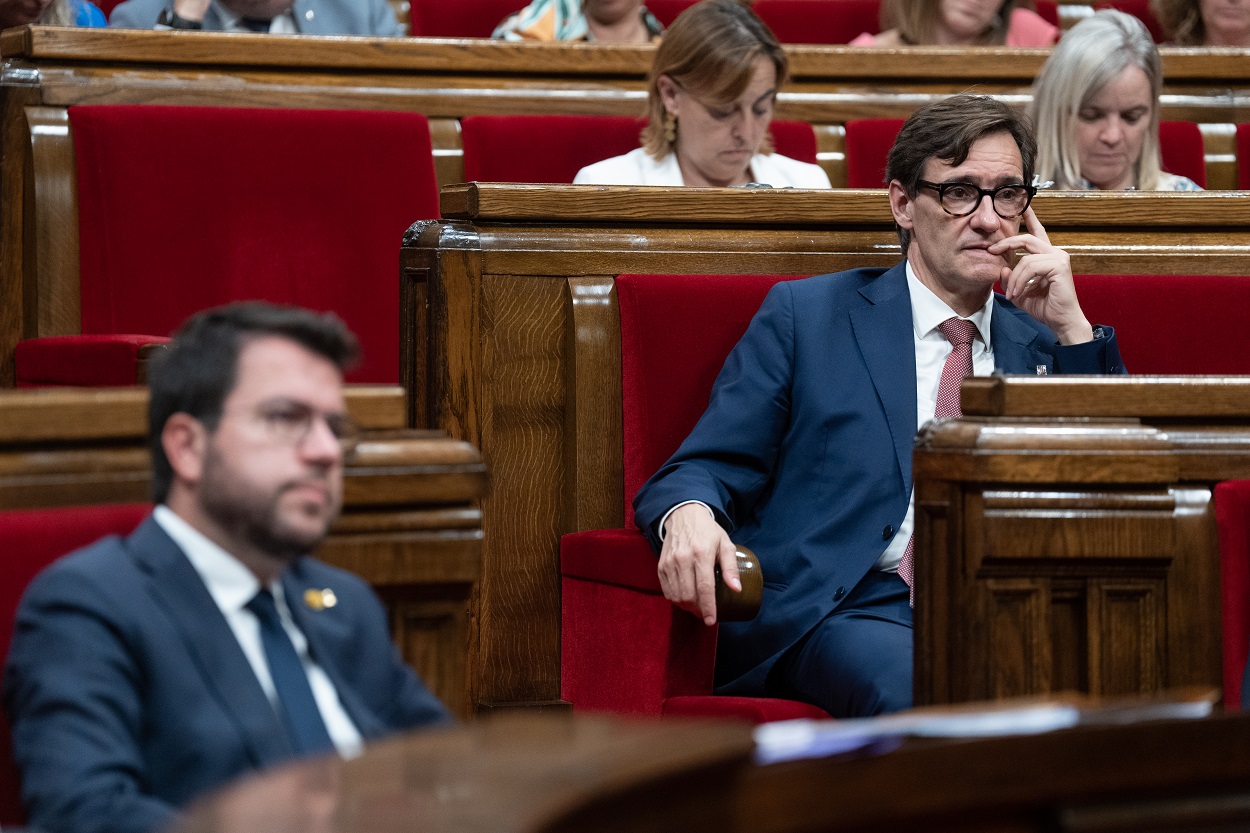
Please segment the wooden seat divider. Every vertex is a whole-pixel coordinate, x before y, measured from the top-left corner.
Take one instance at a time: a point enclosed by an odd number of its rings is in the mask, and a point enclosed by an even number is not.
[[[372,584],[388,608],[394,637],[404,656],[443,701],[462,717],[469,713],[466,690],[467,601],[480,572],[481,518],[475,502],[485,491],[485,469],[475,448],[437,432],[406,430],[403,392],[394,386],[348,386],[348,410],[366,432],[358,451],[345,467],[344,510],[317,556],[359,575]],[[0,391],[0,511],[105,504],[131,504],[149,501],[150,468],[147,447],[147,391],[137,388]]]
[[[559,703],[559,536],[569,532],[623,526],[619,324],[613,280],[620,274],[753,274],[808,275],[861,266],[892,266],[901,256],[884,192],[684,189],[470,184],[443,189],[443,219],[410,228],[401,255],[405,385],[413,394],[413,424],[439,428],[480,447],[492,474],[492,493],[483,501],[484,573],[473,623],[473,702],[479,707]],[[1052,194],[1038,195],[1035,209],[1055,242],[1071,252],[1074,271],[1087,274],[1250,275],[1250,206],[1239,196],[1215,194]]]

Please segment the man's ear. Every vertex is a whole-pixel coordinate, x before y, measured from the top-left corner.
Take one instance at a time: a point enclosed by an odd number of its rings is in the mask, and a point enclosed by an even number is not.
[[[909,196],[901,183],[896,179],[889,183],[889,197],[892,213],[896,224],[900,227],[909,231],[914,228],[913,214],[915,198]]]
[[[208,439],[207,429],[198,419],[184,412],[178,412],[171,415],[166,421],[161,434],[161,443],[173,473],[174,479],[192,485],[197,484],[202,475]]]

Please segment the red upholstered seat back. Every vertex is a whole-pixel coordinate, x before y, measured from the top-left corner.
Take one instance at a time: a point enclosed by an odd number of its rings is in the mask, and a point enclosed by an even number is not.
[[[644,0],[644,4],[651,13],[666,27],[671,25],[678,15],[697,2],[697,0]]]
[[[754,11],[772,30],[779,42],[798,44],[846,44],[864,32],[875,34],[879,31],[879,0],[757,0],[753,7]]]
[[[1244,668],[1250,651],[1250,481],[1240,480],[1217,484],[1214,493],[1220,554],[1221,578],[1223,669],[1225,709],[1240,709]]]
[[[466,181],[550,183],[572,183],[579,169],[598,161],[627,153],[640,146],[640,134],[647,120],[624,116],[572,115],[467,116],[461,121],[462,141]],[[801,161],[816,163],[818,142],[811,126],[803,122],[777,120],[770,127],[777,152]]]
[[[849,188],[883,188],[887,185],[884,178],[888,154],[904,123],[903,119],[890,118],[850,119],[845,125],[845,150],[847,170],[847,183]]]
[[[92,0],[101,10],[107,19],[111,14],[112,10],[124,0]]]
[[[1200,186],[1206,188],[1206,172],[1204,144],[1200,128],[1196,123],[1183,121],[1166,121],[1160,123],[1160,142],[1163,167],[1165,171],[1190,178]]]
[[[525,0],[426,0],[412,0],[410,8],[410,34],[414,36],[453,38],[489,38],[497,25],[504,19],[527,5]]]
[[[1060,27],[1060,22],[1058,4],[1055,0],[1038,0],[1034,5],[1037,14],[1053,26]]]
[[[1238,164],[1238,190],[1250,190],[1250,123],[1241,123],[1236,126],[1236,148]]]
[[[579,169],[598,161],[627,153],[640,146],[639,133],[647,121],[627,116],[563,115],[467,116],[461,120],[461,129],[466,181],[560,183],[572,183]]]
[[[1133,374],[1250,374],[1250,345],[1243,330],[1246,309],[1250,309],[1250,276],[1077,275],[1076,285],[1082,309],[1092,323],[1114,326],[1127,369]]]
[[[771,286],[794,277],[776,275],[620,275],[616,282],[621,323],[624,484],[626,527],[632,527],[632,499],[640,487],[678,448],[707,406],[711,388],[730,350],[740,339]]]
[[[438,198],[428,126],[424,116],[404,112],[101,105],[68,108],[78,165],[82,332],[167,335],[192,312],[233,300],[260,299],[336,312],[362,340],[363,362],[348,378],[357,382],[392,383],[398,381],[399,311],[398,253],[404,229],[415,220],[438,217]]]
[[[45,567],[61,556],[109,534],[129,534],[150,510],[149,505],[127,504],[107,506],[93,506],[0,512],[0,551],[4,556],[0,561],[0,653],[0,663],[6,658],[12,638],[15,614],[22,594],[32,578]],[[8,721],[0,717],[0,825],[17,825],[23,822],[18,777],[12,758]]]
[[[1094,5],[1095,9],[1112,8],[1138,18],[1145,24],[1155,43],[1165,43],[1168,39],[1167,34],[1151,10],[1149,0],[1101,0]]]

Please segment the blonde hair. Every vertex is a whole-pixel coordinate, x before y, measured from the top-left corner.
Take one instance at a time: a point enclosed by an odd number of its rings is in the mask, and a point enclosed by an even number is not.
[[[1038,174],[1043,181],[1050,180],[1060,189],[1080,189],[1082,180],[1076,131],[1078,114],[1100,90],[1131,65],[1141,69],[1149,81],[1151,93],[1150,120],[1139,157],[1134,164],[1134,181],[1140,190],[1156,189],[1162,174],[1159,139],[1159,98],[1162,76],[1160,56],[1147,29],[1136,17],[1111,9],[1104,9],[1078,23],[1063,36],[1044,65],[1034,84],[1029,113],[1035,126],[1038,143]]]
[[[896,27],[903,43],[914,45],[936,44],[936,33],[941,17],[940,0],[883,0],[880,6],[880,19],[882,31]],[[1012,12],[1017,0],[1004,0],[988,27],[978,40],[976,45],[1004,45]]]
[[[1173,42],[1180,46],[1203,46],[1207,37],[1205,27],[1197,0],[1151,0],[1150,9]]]
[[[665,75],[697,99],[717,105],[728,104],[741,95],[751,82],[758,58],[766,57],[773,63],[776,73],[776,87],[780,87],[788,76],[788,59],[770,30],[745,4],[736,0],[704,0],[683,11],[665,32],[655,56],[648,80],[647,126],[642,130],[641,143],[646,152],[657,160],[665,158],[673,149],[673,144],[666,139],[664,126],[667,114],[658,87],[658,79]],[[760,153],[771,153],[771,138],[766,137]]]

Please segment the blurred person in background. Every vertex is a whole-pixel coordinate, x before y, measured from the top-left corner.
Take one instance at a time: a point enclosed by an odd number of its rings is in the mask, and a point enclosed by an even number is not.
[[[1033,11],[1017,7],[1016,0],[895,0],[883,0],[881,6],[882,32],[878,34],[864,33],[853,40],[849,45],[894,47],[912,45],[1046,47],[1053,45],[1059,37],[1059,30]]]
[[[770,30],[747,6],[735,0],[705,0],[683,11],[666,33],[656,54],[648,82],[648,123],[641,136],[642,148],[584,167],[574,179],[575,184],[696,186],[715,187],[755,183],[777,187],[830,188],[829,179],[821,167],[774,153],[769,130],[778,89],[788,77],[788,59]]]
[[[1202,190],[1191,179],[1163,172],[1161,165],[1158,100],[1162,79],[1161,60],[1148,30],[1137,17],[1106,8],[1085,19],[1068,31],[1050,56],[1035,82],[1030,110],[1039,145],[1037,170],[1040,182],[1052,181],[1054,188],[1080,190]]]
[[[32,24],[60,26],[101,27],[106,26],[106,20],[100,9],[88,0],[0,0],[0,29]]]
[[[663,26],[645,7],[641,0],[534,0],[528,6],[502,21],[492,34],[492,38],[516,41],[526,40],[545,41],[586,41],[604,43],[646,43],[658,38],[663,31]]]
[[[1250,47],[1250,3],[1245,0],[1152,0],[1151,9],[1157,19],[1169,35],[1173,44],[1180,46],[1209,46]]]

